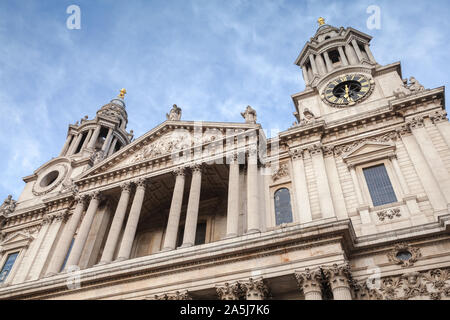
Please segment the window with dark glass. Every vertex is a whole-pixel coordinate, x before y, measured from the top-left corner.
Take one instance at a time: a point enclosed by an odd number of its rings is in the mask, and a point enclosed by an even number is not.
[[[284,223],[289,223],[293,222],[290,194],[288,188],[283,188],[276,191],[274,196],[275,210],[276,225],[280,225]]]
[[[372,201],[374,206],[379,206],[390,203],[397,202],[397,199],[390,180],[384,164],[383,164],[363,169],[363,171],[367,184]]]
[[[206,240],[206,222],[199,222],[197,225],[195,241],[195,245],[205,244]],[[178,247],[182,246],[184,234],[184,226],[181,226],[178,231],[177,240],[177,247]]]
[[[18,255],[18,252],[14,253],[12,253],[8,255],[5,263],[1,270],[0,275],[0,283],[3,283],[6,279],[11,270]]]
[[[69,256],[71,252],[74,242],[75,238],[73,238],[71,242],[70,246],[65,258],[62,266],[60,270],[60,272],[64,269],[67,262]]]

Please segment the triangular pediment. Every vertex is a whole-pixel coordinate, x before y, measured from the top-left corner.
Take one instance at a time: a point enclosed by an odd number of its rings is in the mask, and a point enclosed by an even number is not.
[[[387,157],[394,154],[396,148],[394,143],[367,141],[354,145],[348,152],[346,152],[343,156],[344,161],[355,164],[359,162],[368,161]]]
[[[10,247],[19,246],[22,244],[27,243],[32,240],[34,238],[30,235],[22,232],[18,232],[11,235],[5,238],[0,244],[3,247]]]
[[[196,146],[211,143],[225,139],[226,136],[233,135],[260,128],[260,124],[232,123],[206,122],[182,121],[166,121],[161,124],[132,142],[121,150],[100,162],[82,174],[77,180],[115,170],[122,168],[126,168],[149,160],[168,157],[175,153],[192,148]]]

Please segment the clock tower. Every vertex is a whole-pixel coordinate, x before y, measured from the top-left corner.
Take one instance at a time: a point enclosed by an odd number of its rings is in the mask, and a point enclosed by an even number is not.
[[[394,97],[394,90],[404,90],[404,83],[402,79],[401,70],[399,62],[384,66],[379,65],[375,59],[370,49],[371,36],[352,28],[337,28],[325,23],[324,18],[319,18],[319,27],[314,35],[305,45],[295,62],[302,70],[306,88],[303,92],[292,95],[296,110],[295,115],[298,123],[308,120],[307,113],[312,113],[314,117],[329,121],[334,120],[343,116],[372,110],[378,106],[382,100],[386,101]]]

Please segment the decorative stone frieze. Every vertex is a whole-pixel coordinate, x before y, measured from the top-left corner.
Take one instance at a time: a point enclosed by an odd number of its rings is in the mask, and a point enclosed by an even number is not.
[[[222,285],[218,286],[216,286],[216,291],[218,296],[220,300],[238,300],[242,298],[244,293],[239,283],[238,282],[230,283],[227,282]]]
[[[387,255],[390,262],[397,264],[399,264],[403,267],[407,267],[411,266],[421,257],[421,253],[419,248],[410,245],[406,243],[395,244],[395,247],[389,251]]]
[[[450,274],[448,269],[433,269],[428,271],[418,272],[410,272],[399,275],[391,276],[379,279],[375,281],[361,281],[356,285],[357,289],[355,291],[357,299],[366,300],[389,300],[428,299],[433,300],[450,299]]]
[[[192,300],[192,299],[188,291],[186,290],[182,291],[177,291],[174,293],[170,293],[158,295],[155,295],[154,298],[156,300]]]
[[[396,217],[401,217],[401,212],[400,208],[391,208],[393,209],[388,209],[380,211],[376,213],[380,221],[384,221],[386,218],[390,220],[391,220]]]
[[[282,178],[290,176],[289,175],[289,171],[288,166],[285,162],[285,164],[281,164],[274,172],[273,170],[272,179],[274,182]]]

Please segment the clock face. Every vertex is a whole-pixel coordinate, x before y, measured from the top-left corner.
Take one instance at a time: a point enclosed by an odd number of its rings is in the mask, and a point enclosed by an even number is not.
[[[371,81],[364,76],[360,75],[346,75],[336,79],[328,84],[324,91],[324,98],[330,103],[334,105],[343,106],[348,105],[352,105],[359,101],[368,95],[371,90]]]

